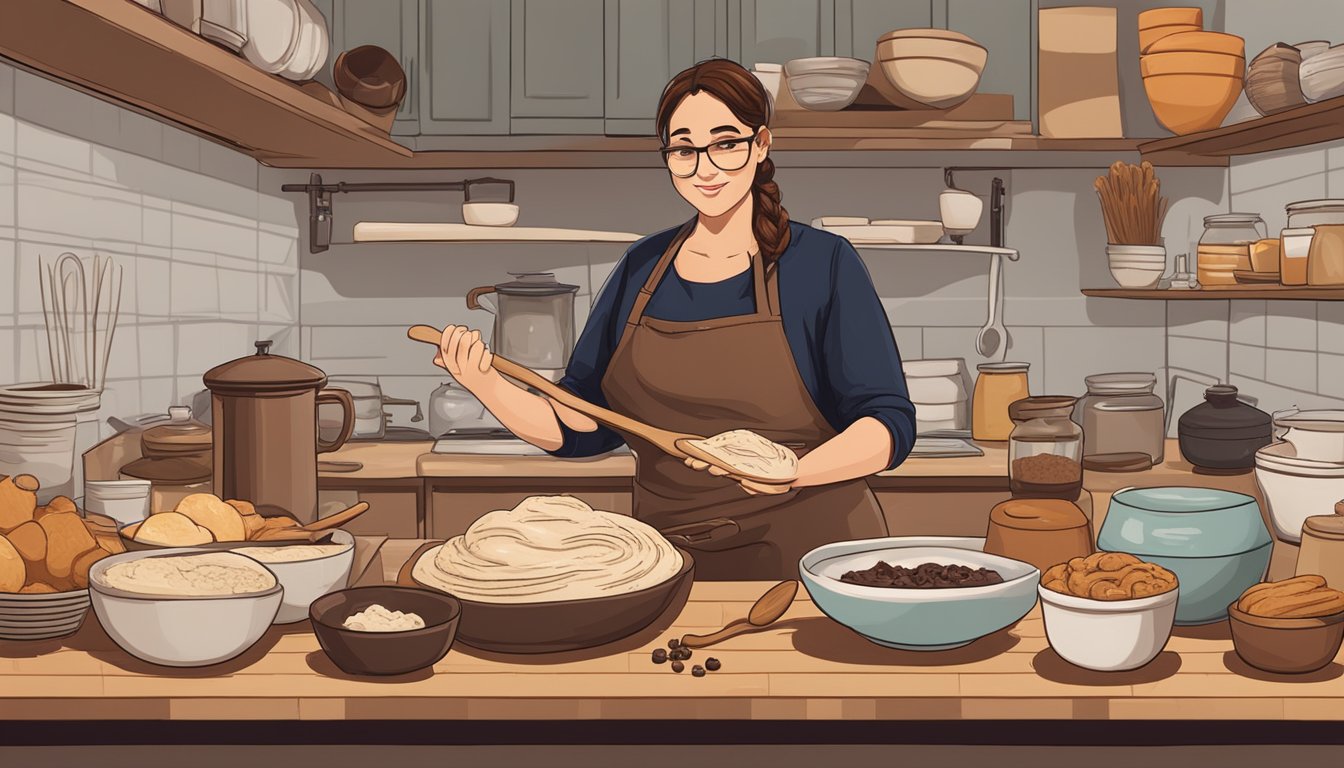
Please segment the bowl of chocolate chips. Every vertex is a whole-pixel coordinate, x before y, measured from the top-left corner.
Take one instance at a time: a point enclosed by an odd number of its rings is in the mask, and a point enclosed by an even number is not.
[[[960,647],[1015,624],[1034,607],[1041,572],[1031,564],[983,552],[983,539],[946,537],[891,537],[829,544],[809,552],[800,562],[800,577],[811,598],[826,615],[877,644],[902,650],[935,651]]]

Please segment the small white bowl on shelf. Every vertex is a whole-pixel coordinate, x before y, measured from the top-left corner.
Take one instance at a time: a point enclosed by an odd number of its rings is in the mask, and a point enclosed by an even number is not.
[[[784,67],[785,78],[792,96],[799,105],[807,109],[817,111],[838,111],[851,105],[857,98],[868,76],[869,63],[861,60],[843,57],[812,57],[789,61]]]
[[[466,224],[477,226],[508,227],[516,223],[519,213],[519,206],[513,203],[495,202],[467,202],[462,204],[463,219]]]

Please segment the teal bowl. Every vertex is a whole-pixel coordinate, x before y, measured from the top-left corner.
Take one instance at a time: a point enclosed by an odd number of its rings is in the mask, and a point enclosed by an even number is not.
[[[879,645],[906,650],[933,651],[956,648],[1015,624],[1035,606],[1040,572],[1030,564],[982,552],[984,539],[945,537],[890,537],[828,544],[811,551],[800,560],[800,576],[814,604],[829,617]],[[932,589],[908,589],[862,586],[839,580],[845,571],[871,568],[878,560],[909,567],[931,562],[989,568],[998,572],[1005,582],[988,586]]]
[[[1098,538],[1099,550],[1127,552],[1175,572],[1179,582],[1179,596],[1175,624],[1181,626],[1206,624],[1227,619],[1227,607],[1248,588],[1264,579],[1272,550],[1272,539],[1254,497],[1225,490],[1190,487],[1125,488],[1114,493]]]

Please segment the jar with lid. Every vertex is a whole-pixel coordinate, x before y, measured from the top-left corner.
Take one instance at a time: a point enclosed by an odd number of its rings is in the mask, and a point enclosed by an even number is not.
[[[977,366],[978,376],[975,384],[972,402],[972,438],[979,441],[1008,441],[1014,425],[1008,413],[1011,404],[1030,395],[1028,378],[1029,364],[1024,362],[982,363]]]
[[[1303,524],[1296,571],[1296,575],[1316,574],[1325,578],[1328,586],[1335,589],[1344,589],[1344,514],[1310,516],[1306,518]]]
[[[1010,405],[1009,414],[1015,425],[1009,440],[1009,477],[1011,493],[1018,498],[1058,498],[1073,501],[1082,490],[1082,460],[1083,429],[1070,418],[1078,399],[1070,396],[1031,396]]]
[[[125,479],[147,480],[151,483],[150,512],[155,513],[175,509],[178,501],[193,493],[209,491],[212,473],[212,429],[194,418],[191,409],[185,406],[169,407],[169,420],[165,423],[156,424],[141,432],[141,457],[123,466],[119,474]]]
[[[1266,223],[1258,213],[1228,213],[1212,215],[1204,217],[1204,230],[1198,245],[1223,245],[1248,244],[1267,237]]]
[[[1204,217],[1204,230],[1197,246],[1197,271],[1202,285],[1236,284],[1235,271],[1247,271],[1251,269],[1250,250],[1253,243],[1267,237],[1266,224],[1257,213],[1228,213]]]
[[[1152,373],[1098,373],[1085,377],[1087,394],[1078,402],[1073,419],[1082,426],[1084,434],[1084,462],[1106,464],[1105,456],[1115,458],[1120,454],[1142,454],[1148,456],[1150,466],[1163,462],[1165,431],[1164,402],[1154,392],[1156,377]]]
[[[1269,414],[1239,400],[1237,387],[1229,385],[1214,385],[1205,390],[1205,401],[1185,412],[1178,418],[1178,438],[1182,457],[1192,464],[1196,473],[1207,474],[1240,474],[1254,470],[1256,452],[1274,441],[1272,418]]]

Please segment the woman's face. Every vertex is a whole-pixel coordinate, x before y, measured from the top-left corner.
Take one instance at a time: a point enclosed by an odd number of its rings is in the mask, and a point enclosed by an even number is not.
[[[667,159],[674,186],[680,195],[704,215],[714,217],[728,212],[750,193],[757,167],[767,156],[770,138],[768,129],[762,128],[756,142],[751,140],[752,128],[739,121],[723,102],[704,90],[685,97],[673,112],[668,128]],[[694,148],[711,146],[713,161],[703,152],[696,153]]]

